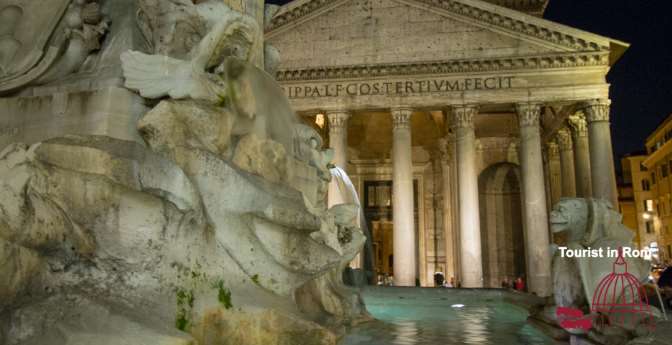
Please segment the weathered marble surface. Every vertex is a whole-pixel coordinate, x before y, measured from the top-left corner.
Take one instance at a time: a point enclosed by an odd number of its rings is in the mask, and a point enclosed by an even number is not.
[[[44,84],[64,77],[80,69],[92,51],[100,50],[100,41],[107,31],[108,23],[101,13],[99,1],[77,0],[55,0],[47,8],[40,0],[2,0],[0,4],[0,52],[0,95],[31,84]]]
[[[138,118],[148,110],[144,100],[138,95],[124,88],[121,71],[120,54],[129,49],[143,49],[145,42],[137,28],[135,17],[137,2],[133,0],[98,1],[70,0],[52,0],[47,7],[42,0],[1,0],[0,10],[7,5],[22,7],[23,14],[17,24],[15,37],[33,51],[17,53],[10,64],[17,66],[10,76],[0,77],[0,150],[11,143],[20,142],[30,144],[67,134],[103,135],[125,140],[142,141],[135,128]],[[32,58],[42,59],[30,68],[19,68]],[[90,43],[84,42],[87,36]]]
[[[5,344],[290,344],[335,344],[343,325],[369,319],[358,292],[343,286],[340,270],[362,249],[365,239],[355,220],[358,208],[348,204],[327,208],[325,198],[332,152],[323,150],[319,134],[299,122],[278,85],[259,65],[264,48],[256,21],[229,9],[221,1],[141,0],[138,20],[149,45],[141,52],[118,49],[119,67],[127,87],[157,101],[143,101],[152,110],[141,112],[135,136],[116,137],[93,131],[8,145],[0,153],[0,277],[0,314],[0,343]],[[34,102],[13,96],[4,102]],[[167,10],[159,19],[156,9]]]

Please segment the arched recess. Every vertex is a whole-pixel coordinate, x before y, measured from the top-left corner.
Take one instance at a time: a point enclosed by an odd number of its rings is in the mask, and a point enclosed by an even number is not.
[[[507,278],[511,281],[517,276],[525,274],[525,261],[524,234],[522,218],[520,169],[518,165],[506,162],[493,164],[484,170],[479,176],[479,199],[484,282],[486,287],[500,287],[503,280]]]

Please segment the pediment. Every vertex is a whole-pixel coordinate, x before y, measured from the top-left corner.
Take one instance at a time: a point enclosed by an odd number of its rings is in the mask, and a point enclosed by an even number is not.
[[[627,44],[558,24],[537,17],[479,0],[296,0],[282,7],[272,19],[266,30],[266,39],[279,49],[282,57],[280,72],[329,68],[356,69],[360,66],[393,66],[404,69],[403,73],[412,73],[416,67],[464,70],[476,66],[477,70],[499,67],[527,65],[530,59],[538,66],[560,64],[611,64],[627,48]]]

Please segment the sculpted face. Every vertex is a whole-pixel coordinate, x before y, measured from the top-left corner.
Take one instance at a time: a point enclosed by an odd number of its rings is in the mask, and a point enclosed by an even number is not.
[[[570,241],[580,239],[586,231],[588,212],[587,206],[584,199],[574,198],[569,198],[565,199],[561,199],[550,213],[550,222],[552,232],[558,236],[564,237]]]

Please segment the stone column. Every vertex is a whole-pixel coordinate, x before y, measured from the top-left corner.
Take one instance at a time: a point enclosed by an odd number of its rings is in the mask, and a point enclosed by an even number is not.
[[[330,111],[326,113],[329,124],[329,140],[330,146],[334,151],[333,164],[345,170],[347,166],[347,128],[348,120],[350,117],[350,113],[346,111]]]
[[[601,198],[610,201],[616,209],[618,205],[616,181],[614,166],[612,142],[611,137],[609,117],[610,109],[610,100],[604,99],[587,101],[585,111],[588,124],[588,130],[590,154],[590,161],[592,185],[592,196],[596,198]]]
[[[577,114],[570,116],[569,121],[571,129],[574,154],[576,192],[577,196],[587,198],[592,196],[592,182],[590,164],[590,156],[588,136],[587,123],[584,114]]]
[[[445,139],[440,139],[441,156],[442,186],[442,197],[443,203],[442,207],[443,213],[444,248],[446,269],[445,270],[445,279],[449,281],[451,277],[456,277],[457,261],[457,250],[456,252],[454,217],[453,212],[455,212],[453,201],[455,191],[453,184],[455,178],[453,173],[454,167],[453,161],[455,146],[454,148],[455,138],[451,131]]]
[[[544,183],[540,128],[539,124],[540,118],[540,104],[517,104],[516,109],[519,117],[520,133],[520,154],[524,207],[524,226],[526,233],[526,241],[525,245],[526,251],[529,291],[535,293],[539,296],[544,297],[551,295],[552,291],[551,282],[551,260],[549,250],[550,246],[547,208],[544,190]]]
[[[560,160],[562,177],[561,178],[561,193],[562,197],[576,197],[575,170],[573,148],[571,136],[569,131],[567,128],[563,128],[558,131],[556,137],[560,153]]]
[[[476,106],[468,105],[464,106],[457,106],[452,108],[452,124],[456,138],[457,173],[458,181],[458,194],[460,238],[460,262],[462,287],[483,287],[483,271],[479,207],[478,182],[476,167],[476,142],[473,118],[478,111]]]
[[[558,202],[562,195],[562,174],[560,158],[560,152],[559,147],[555,140],[552,140],[547,143],[548,171],[549,172],[550,198],[551,203],[550,208]]]
[[[334,150],[334,156],[332,160],[333,164],[347,171],[347,126],[350,115],[347,111],[330,111],[326,113],[329,125],[329,147]],[[338,187],[335,182],[331,182],[329,185],[327,201],[328,199],[328,207],[343,203],[338,192]]]
[[[338,110],[334,111],[328,111],[326,114],[329,125],[329,147],[334,150],[334,156],[332,160],[333,164],[347,172],[347,151],[348,147],[347,140],[348,119],[350,118],[350,113],[343,110]],[[331,181],[328,186],[327,205],[329,208],[335,205],[346,203],[340,196],[338,185],[335,181]],[[363,258],[364,249],[350,262],[350,268],[357,269],[364,267]]]
[[[414,222],[414,205],[412,159],[412,148],[410,123],[412,110],[407,108],[396,108],[391,110],[393,122],[393,228],[394,282],[396,286],[415,286],[417,276],[415,227]]]

